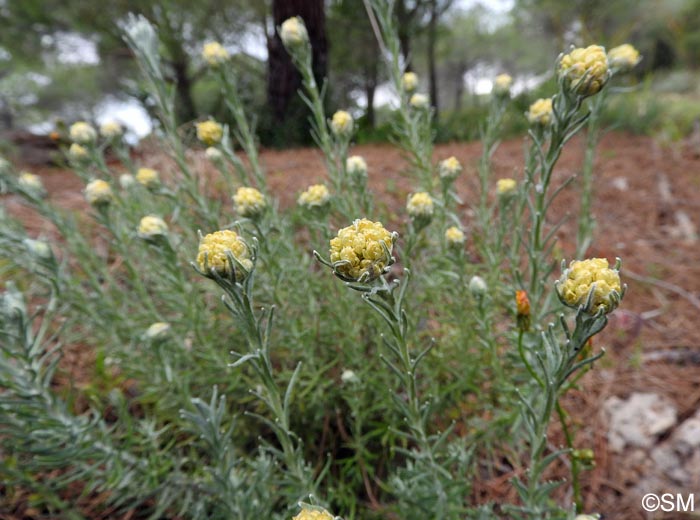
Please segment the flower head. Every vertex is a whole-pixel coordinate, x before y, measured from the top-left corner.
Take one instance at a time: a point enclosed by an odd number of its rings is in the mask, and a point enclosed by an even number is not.
[[[317,184],[311,186],[298,197],[298,204],[309,209],[321,207],[327,205],[330,199],[330,194],[326,186],[322,184]]]
[[[100,133],[104,138],[109,139],[115,139],[120,137],[124,132],[123,128],[117,121],[111,120],[103,123],[100,127]]]
[[[72,125],[69,130],[69,134],[71,141],[80,144],[92,144],[97,138],[97,133],[93,126],[86,122],[82,121],[78,121]]]
[[[88,158],[89,154],[88,150],[83,146],[77,143],[72,143],[68,151],[68,155],[72,160],[77,161],[82,161]]]
[[[161,218],[155,215],[147,215],[140,220],[137,231],[139,236],[144,239],[153,239],[157,237],[166,235],[168,232],[168,227],[165,221]]]
[[[218,276],[229,276],[235,273],[237,281],[241,281],[253,268],[250,250],[243,240],[233,230],[221,230],[206,235],[200,239],[197,261],[199,269],[208,277],[213,270]],[[228,253],[230,253],[237,264],[231,265]]]
[[[562,56],[559,61],[559,75],[565,79],[572,91],[581,96],[591,96],[600,91],[609,78],[608,60],[604,47],[597,45],[592,45],[584,48],[575,48],[569,53]]]
[[[530,105],[528,112],[526,114],[529,124],[545,126],[550,124],[552,119],[552,98],[540,98]]]
[[[209,146],[220,143],[223,136],[223,129],[220,124],[213,120],[207,120],[196,124],[197,138],[205,144]]]
[[[226,62],[230,57],[228,52],[219,42],[209,42],[204,44],[202,51],[202,56],[209,66],[216,67]]]
[[[466,240],[465,234],[461,228],[457,226],[452,226],[445,231],[445,240],[448,246],[455,248],[461,248]]]
[[[530,302],[526,291],[522,290],[517,290],[515,295],[516,307],[516,319],[519,330],[526,332],[530,330],[530,314],[531,316]]]
[[[452,156],[439,162],[439,174],[442,179],[449,180],[454,180],[459,174],[462,170],[462,166],[456,157]]]
[[[418,192],[409,197],[406,208],[409,215],[413,218],[431,218],[434,211],[434,203],[432,197],[426,192]]]
[[[367,172],[367,164],[365,160],[362,156],[354,155],[347,158],[346,163],[346,170],[350,175],[357,176],[366,176]]]
[[[25,247],[30,254],[40,259],[46,260],[51,258],[53,254],[51,249],[48,243],[44,241],[26,238],[22,242]]]
[[[479,276],[474,275],[470,280],[469,285],[469,289],[473,296],[477,298],[482,298],[486,293],[488,289],[486,282]]]
[[[498,180],[496,186],[496,191],[498,196],[503,197],[509,197],[516,193],[517,187],[517,183],[514,179],[510,178],[504,178]]]
[[[410,106],[416,109],[426,109],[429,105],[429,99],[425,94],[417,93],[411,96],[409,102]]]
[[[621,72],[627,72],[636,66],[642,59],[638,50],[630,44],[623,44],[608,51],[607,56],[610,67],[615,70]]]
[[[295,47],[303,44],[308,41],[308,34],[303,21],[300,17],[292,17],[283,22],[280,28],[280,37],[285,46],[290,47]]]
[[[313,508],[303,505],[301,510],[299,514],[295,516],[292,520],[334,520],[334,518],[329,512],[324,509],[315,507]]]
[[[416,73],[412,72],[405,72],[402,77],[402,84],[404,91],[410,93],[416,90],[418,83],[418,77]]]
[[[338,136],[348,136],[352,133],[354,126],[354,121],[351,115],[346,111],[340,110],[335,112],[332,118],[331,123],[331,128],[334,134]]]
[[[624,289],[621,285],[619,273],[619,263],[611,269],[607,260],[603,258],[594,258],[581,261],[572,261],[568,268],[564,269],[562,276],[557,283],[557,292],[561,300],[565,305],[575,308],[582,307],[584,311],[590,314],[594,314],[601,310],[606,313],[612,312],[617,306],[624,293]]]
[[[367,282],[376,278],[386,271],[393,262],[391,254],[396,235],[386,230],[380,222],[373,222],[365,218],[355,220],[352,225],[339,230],[337,236],[330,241],[330,260],[336,275],[347,281],[356,281]]]
[[[262,193],[256,189],[251,187],[240,187],[237,191],[233,198],[234,205],[237,213],[243,217],[252,218],[260,215],[268,205]]]
[[[493,93],[499,96],[504,96],[509,94],[513,82],[513,78],[507,74],[501,74],[495,77],[493,87]]]
[[[111,187],[108,182],[100,179],[91,180],[86,186],[85,193],[86,200],[92,205],[97,207],[101,206],[105,206],[109,204],[113,201],[114,197]]]
[[[147,188],[152,189],[158,187],[160,184],[159,174],[156,170],[149,168],[139,168],[136,175],[136,180],[141,184]]]
[[[345,369],[341,374],[341,381],[346,384],[351,383],[359,383],[360,381],[359,377],[357,376],[355,372],[349,369]]]
[[[43,196],[47,193],[42,182],[41,178],[37,175],[25,171],[21,172],[18,178],[18,185],[23,189],[37,196]]]

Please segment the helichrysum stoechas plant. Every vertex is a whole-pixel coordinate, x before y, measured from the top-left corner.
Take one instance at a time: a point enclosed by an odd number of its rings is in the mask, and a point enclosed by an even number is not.
[[[89,151],[83,146],[77,143],[72,143],[68,151],[68,155],[71,160],[76,161],[83,161],[89,158]]]
[[[225,63],[230,57],[228,52],[219,42],[206,42],[202,49],[202,57],[209,66],[217,67]]]
[[[233,198],[235,209],[240,216],[250,218],[255,218],[261,215],[265,210],[267,206],[267,203],[263,194],[255,188],[249,187],[240,187],[237,191]]]
[[[41,178],[37,175],[24,171],[26,172],[21,172],[18,178],[18,186],[34,196],[38,197],[42,197],[46,195],[46,191]]]
[[[137,233],[141,238],[148,239],[153,239],[157,237],[166,235],[168,232],[168,227],[166,223],[162,218],[155,215],[148,215],[141,218],[137,229]]]
[[[139,168],[137,172],[135,177],[136,181],[145,187],[149,189],[154,189],[160,186],[160,177],[158,171],[153,169],[143,167],[145,168]]]
[[[416,109],[425,109],[429,107],[429,99],[427,95],[420,93],[416,93],[411,96],[409,102],[410,106]]]
[[[557,285],[558,294],[563,303],[573,308],[583,308],[586,313],[593,314],[598,312],[609,313],[617,307],[624,293],[620,280],[619,271],[619,264],[611,269],[607,260],[602,258],[596,258],[580,261],[572,261],[568,268],[564,270],[562,276]]]
[[[69,132],[70,139],[75,143],[86,145],[94,143],[97,138],[97,132],[93,126],[88,123],[83,121],[79,121],[71,125]]]
[[[208,146],[219,144],[223,136],[223,129],[221,125],[215,121],[211,120],[196,123],[196,128],[197,138],[203,143]]]
[[[339,110],[334,113],[331,122],[331,128],[334,134],[338,136],[347,136],[351,135],[354,127],[354,119],[347,111]]]
[[[246,243],[242,240],[236,232],[231,230],[221,230],[206,235],[201,238],[197,257],[197,264],[201,272],[211,275],[212,271],[221,277],[228,277],[235,273],[235,278],[241,281],[253,267],[253,263],[250,250]]]
[[[496,190],[498,197],[508,197],[514,195],[517,190],[517,180],[510,178],[505,178],[497,180]]]
[[[456,157],[452,156],[439,162],[439,174],[441,178],[449,181],[453,181],[461,173],[462,169],[462,165]]]
[[[574,48],[569,53],[562,56],[559,61],[559,74],[570,86],[573,91],[582,96],[590,96],[599,92],[608,80],[610,76],[607,54],[602,46],[592,45],[585,48]]]
[[[298,514],[291,519],[294,520],[334,520],[334,517],[326,510],[322,508],[311,506],[304,504]]]
[[[627,43],[613,48],[608,51],[607,56],[610,67],[613,71],[626,72],[635,67],[641,60],[641,56],[638,50],[630,44]]]
[[[462,229],[456,226],[450,226],[445,232],[445,240],[449,247],[458,249],[462,248],[466,240],[465,235]]]
[[[330,198],[330,193],[325,185],[321,184],[317,184],[309,187],[305,191],[301,193],[297,201],[299,205],[309,209],[320,208],[328,205]]]
[[[527,118],[530,124],[545,126],[551,122],[552,118],[552,98],[540,98],[531,104],[527,113]]]
[[[294,17],[286,20],[282,23],[280,30],[280,36],[285,46],[292,47],[302,45],[308,42],[308,34],[305,26],[299,17]]]
[[[119,185],[125,190],[130,188],[135,185],[137,181],[133,175],[128,173],[124,173],[119,176]]]
[[[108,182],[100,179],[95,179],[88,183],[85,189],[85,196],[87,201],[92,205],[97,207],[109,205],[113,201],[114,197],[111,187]]]

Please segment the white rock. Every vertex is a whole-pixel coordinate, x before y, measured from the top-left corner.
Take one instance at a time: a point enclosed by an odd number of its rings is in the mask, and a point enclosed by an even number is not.
[[[667,399],[657,394],[649,393],[633,393],[626,401],[613,396],[604,403],[604,409],[609,416],[609,426],[608,439],[611,451],[621,453],[626,446],[646,448],[653,446],[658,436],[676,424],[677,418],[677,412],[674,404]]]

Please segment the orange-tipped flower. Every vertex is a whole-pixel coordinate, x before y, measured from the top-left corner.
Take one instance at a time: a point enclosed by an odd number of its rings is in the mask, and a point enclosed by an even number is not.
[[[527,332],[530,328],[530,302],[526,291],[522,290],[517,290],[515,295],[516,303],[516,317],[518,329],[523,332]]]

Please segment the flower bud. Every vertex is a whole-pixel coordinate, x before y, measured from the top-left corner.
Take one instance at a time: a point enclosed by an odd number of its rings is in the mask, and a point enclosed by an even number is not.
[[[618,305],[624,294],[624,289],[621,285],[619,274],[619,262],[612,270],[607,260],[603,258],[596,258],[580,261],[572,261],[563,273],[556,285],[557,293],[562,303],[573,308],[582,308],[585,313],[594,314],[601,310],[606,314],[613,311]]]
[[[303,503],[302,507],[301,512],[291,520],[334,520],[334,517],[329,512],[322,508],[315,506],[309,506]]]
[[[638,50],[630,44],[623,44],[608,51],[607,56],[610,67],[617,72],[627,72],[634,68],[641,60],[641,57]]]
[[[573,92],[581,96],[592,96],[601,90],[609,78],[608,60],[604,47],[597,45],[592,45],[585,48],[573,48],[569,54],[563,55],[559,60],[559,76],[563,78]]]
[[[418,192],[409,197],[406,208],[409,215],[412,219],[419,219],[425,221],[426,225],[432,218],[434,211],[434,203],[432,197],[426,192]]]
[[[87,201],[93,206],[99,207],[108,205],[113,201],[114,196],[110,186],[106,181],[99,179],[95,179],[88,183],[85,189],[85,196]]]
[[[46,260],[50,259],[54,255],[48,243],[44,241],[25,238],[22,242],[25,247],[30,254],[35,257],[42,260]]]
[[[171,328],[170,324],[165,322],[156,322],[149,326],[144,335],[146,339],[152,341],[156,341],[161,340],[168,336]]]
[[[146,215],[140,221],[137,230],[138,236],[146,240],[151,240],[161,236],[167,235],[168,231],[168,227],[163,219],[155,215]]]
[[[223,160],[223,153],[216,147],[211,146],[206,149],[205,154],[206,158],[212,162],[216,164]]]
[[[402,85],[405,92],[411,93],[416,90],[419,81],[416,73],[412,72],[405,72],[402,77]]]
[[[202,51],[202,57],[209,66],[216,67],[226,62],[230,57],[228,52],[219,42],[209,42],[204,44]]]
[[[548,126],[552,120],[552,98],[547,98],[543,99],[541,98],[531,104],[527,113],[525,113],[530,124],[535,125]]]
[[[122,136],[124,132],[123,127],[116,121],[111,120],[103,123],[100,127],[100,133],[104,138],[109,140],[116,139]]]
[[[466,240],[463,230],[456,226],[452,226],[445,231],[445,240],[448,246],[455,249],[462,248]]]
[[[391,254],[397,235],[386,230],[380,222],[373,222],[365,218],[355,220],[352,225],[339,230],[337,236],[330,241],[330,260],[333,265],[334,273],[343,280],[355,282],[368,282],[375,279],[388,270],[394,261]]]
[[[159,174],[156,170],[149,168],[139,168],[136,175],[136,180],[142,185],[149,189],[153,189],[157,188],[160,184]]]
[[[416,109],[426,109],[429,105],[429,99],[425,94],[417,93],[412,95],[409,101],[410,106]]]
[[[526,291],[522,290],[517,290],[515,295],[516,305],[516,320],[518,328],[521,332],[527,332],[530,328],[530,318],[531,314],[530,307],[530,302]]]
[[[322,184],[317,184],[311,186],[299,196],[298,201],[297,201],[299,205],[309,209],[319,208],[327,205],[330,200],[330,194],[326,186]]]
[[[292,17],[283,22],[280,28],[280,37],[283,43],[287,47],[295,47],[308,42],[308,34],[303,21],[300,17]]]
[[[473,276],[469,283],[469,289],[473,296],[480,299],[485,295],[488,289],[485,281],[481,277],[477,276]]]
[[[366,177],[367,173],[367,164],[364,158],[360,156],[355,155],[347,158],[346,163],[346,170],[349,175],[356,177]]]
[[[196,129],[197,137],[200,141],[209,146],[220,143],[223,136],[223,129],[220,124],[213,120],[208,120],[202,122],[196,123]]]
[[[497,180],[496,189],[497,195],[504,198],[509,197],[515,194],[517,190],[517,182],[513,179],[507,178]]]
[[[26,172],[21,172],[18,178],[18,184],[21,188],[30,193],[36,196],[46,196],[46,191],[42,181],[40,177],[34,174],[24,171]]]
[[[233,198],[236,212],[242,217],[253,218],[260,216],[267,207],[267,203],[262,193],[256,189],[251,187],[240,187],[237,191]]]
[[[70,139],[75,143],[82,144],[89,144],[94,143],[97,138],[97,131],[88,123],[83,121],[79,121],[70,126],[69,132]]]
[[[133,186],[136,182],[136,180],[133,175],[132,175],[128,173],[125,173],[120,175],[119,180],[120,186],[124,189],[128,189]]]
[[[439,164],[439,176],[443,179],[448,181],[452,181],[460,174],[462,170],[462,166],[456,157],[452,156],[448,158],[443,160]]]
[[[219,276],[231,276],[235,273],[236,281],[242,281],[253,268],[253,264],[249,248],[236,232],[229,230],[220,230],[202,237],[200,241],[197,259],[199,270],[206,276],[212,277],[212,270]],[[228,253],[232,255],[237,265],[231,265]]]
[[[351,115],[347,111],[339,110],[334,113],[331,122],[331,129],[336,136],[342,136],[347,137],[351,135],[354,127],[354,121]]]
[[[360,381],[358,377],[354,371],[347,369],[342,372],[341,376],[341,380],[344,384],[353,383],[359,383]]]
[[[506,74],[501,74],[495,77],[493,88],[493,93],[497,96],[506,96],[510,94],[510,89],[513,83],[513,79],[510,75]]]
[[[68,155],[71,160],[78,162],[86,160],[89,156],[88,150],[83,146],[77,143],[72,143],[68,151]]]

